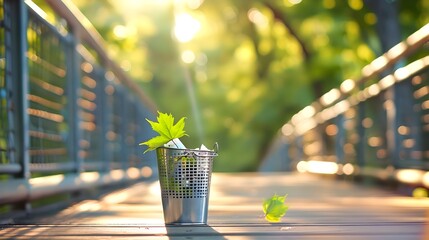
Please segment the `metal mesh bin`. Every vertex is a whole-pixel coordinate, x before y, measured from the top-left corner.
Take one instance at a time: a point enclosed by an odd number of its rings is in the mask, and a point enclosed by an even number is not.
[[[210,187],[213,159],[218,154],[214,151],[195,150],[185,149],[178,149],[161,147],[157,149],[157,158],[164,216],[165,224],[207,224],[208,203]]]

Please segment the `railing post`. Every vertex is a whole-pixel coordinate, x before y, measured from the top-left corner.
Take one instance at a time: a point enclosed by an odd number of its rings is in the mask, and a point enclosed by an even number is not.
[[[130,124],[131,123],[128,112],[128,107],[129,109],[128,103],[130,100],[123,90],[125,89],[121,88],[121,101],[122,105],[121,112],[121,125],[120,129],[121,133],[121,151],[120,149],[122,159],[121,160],[121,165],[122,169],[126,170],[130,165],[128,161],[129,155],[129,153],[127,143],[127,138],[128,130],[127,132],[128,124]]]
[[[396,118],[396,142],[399,153],[398,151],[397,161],[396,165],[401,168],[407,168],[414,164],[411,160],[413,156],[410,156],[411,149],[416,149],[417,143],[417,135],[415,131],[411,131],[413,128],[414,123],[418,121],[418,116],[414,108],[413,85],[412,87],[411,81],[404,81],[395,85],[395,94]],[[414,143],[412,148],[407,150],[403,142],[408,138],[414,139]],[[409,129],[409,133],[405,134],[399,134],[399,127],[404,127]],[[404,153],[409,150],[408,154]]]
[[[6,84],[8,88],[12,103],[12,111],[13,117],[8,119],[13,121],[14,126],[12,134],[15,141],[12,146],[16,147],[14,150],[17,163],[22,165],[21,172],[16,176],[20,178],[27,179],[31,178],[30,165],[30,157],[29,152],[30,148],[29,125],[29,116],[27,112],[29,106],[27,97],[29,90],[29,74],[27,58],[27,51],[28,47],[27,38],[28,14],[26,5],[23,0],[5,0],[4,4],[5,14],[5,31],[11,34],[6,34],[5,40],[6,50],[5,56],[6,60]],[[23,208],[27,211],[31,211],[31,204],[26,202],[16,204],[16,208]]]
[[[304,156],[303,135],[300,135],[296,137],[296,149],[297,147],[296,156],[296,160],[299,161],[305,160]]]
[[[137,108],[137,134],[135,135],[137,147],[140,154],[144,152],[144,150],[146,150],[143,146],[137,145],[139,144],[147,139],[149,139],[149,134],[146,134],[146,129],[147,129],[145,111],[141,105],[138,105]],[[139,167],[141,168],[145,166],[146,166],[148,161],[143,161],[147,159],[145,155],[149,154],[147,153],[141,157],[144,158],[140,161]]]
[[[109,108],[109,97],[106,92],[106,88],[110,85],[108,85],[106,77],[101,75],[104,74],[105,76],[105,72],[97,69],[96,75],[100,74],[100,80],[97,85],[99,87],[97,95],[99,96],[99,102],[96,106],[101,106],[98,109],[97,119],[100,119],[100,131],[101,129],[100,149],[99,149],[102,162],[102,167],[101,171],[106,172],[110,171],[111,168],[110,165],[112,155],[110,146],[108,136],[110,129],[110,113],[108,112]]]
[[[291,169],[291,159],[289,154],[289,150],[290,146],[289,141],[286,136],[282,135],[281,138],[281,144],[279,153],[280,157],[283,161],[282,162],[281,170],[284,171],[290,171]]]
[[[29,150],[30,146],[29,129],[29,117],[27,113],[28,105],[27,95],[29,91],[28,70],[28,64],[26,55],[28,47],[27,38],[28,12],[24,0],[5,0],[5,10],[7,13],[5,17],[5,27],[10,32],[10,36],[6,36],[5,43],[9,51],[6,52],[6,81],[8,85],[11,84],[14,119],[13,119],[15,126],[14,132],[15,136],[16,157],[22,166],[22,171],[19,177],[28,179],[31,175],[30,170],[30,159]]]
[[[68,107],[69,117],[68,121],[69,127],[69,134],[68,145],[69,155],[71,159],[75,164],[75,170],[78,174],[83,171],[84,171],[83,166],[82,157],[80,153],[80,144],[81,134],[79,125],[80,123],[78,102],[79,98],[80,82],[80,72],[79,55],[76,50],[77,43],[77,39],[74,34],[78,34],[73,32],[73,35],[69,35],[66,48],[67,63],[68,69],[67,85]]]
[[[152,120],[156,119],[156,118],[153,113],[146,108],[139,106],[140,111],[138,123],[140,127],[139,134],[137,140],[137,144],[150,138],[155,136],[155,135],[151,129],[150,125],[148,124],[147,123],[146,119]],[[147,166],[151,167],[153,171],[153,175],[151,176],[155,176],[158,174],[156,164],[157,159],[155,151],[149,151],[143,155],[143,159],[141,167],[142,166]],[[140,151],[143,152],[147,149],[143,146],[139,146]]]
[[[357,121],[356,125],[357,127],[357,131],[356,129],[359,138],[357,143],[356,150],[356,162],[359,167],[364,167],[366,161],[365,156],[366,134],[366,130],[363,125],[363,121],[365,118],[366,111],[365,110],[365,102],[360,102],[357,106],[357,118],[356,116]]]
[[[337,134],[335,138],[335,154],[337,159],[337,163],[345,163],[344,151],[345,137],[344,120],[344,116],[343,114],[339,114],[335,119],[335,124],[337,127]]]

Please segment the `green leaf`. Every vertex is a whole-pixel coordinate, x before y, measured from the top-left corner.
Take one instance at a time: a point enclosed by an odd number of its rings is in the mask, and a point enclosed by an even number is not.
[[[177,138],[179,138],[179,136],[181,137],[186,135],[185,131],[184,130],[185,122],[185,118],[181,118],[171,129],[171,136],[176,136],[172,139]]]
[[[162,146],[172,140],[178,138],[182,137],[187,135],[184,130],[185,124],[185,117],[181,118],[175,125],[174,122],[174,118],[171,114],[161,113],[163,112],[158,112],[157,122],[146,119],[151,126],[153,130],[160,135],[139,144],[140,145],[147,145],[148,149],[144,152],[150,151]]]
[[[267,199],[263,202],[263,210],[265,214],[265,219],[270,222],[280,222],[281,219],[285,214],[289,207],[284,204],[287,195],[283,196],[279,196],[275,193],[271,198]]]
[[[157,136],[145,142],[140,143],[139,145],[147,145],[148,147],[148,149],[143,153],[149,152],[147,151],[155,150],[157,148],[162,146],[166,143],[170,141],[169,139],[164,136]]]

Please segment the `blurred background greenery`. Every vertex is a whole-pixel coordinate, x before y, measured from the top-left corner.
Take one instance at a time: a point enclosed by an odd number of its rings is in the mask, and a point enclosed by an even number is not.
[[[338,87],[344,79],[360,77],[362,67],[384,52],[386,48],[383,39],[403,40],[407,36],[429,22],[429,0],[371,0],[366,1],[360,0],[248,0],[242,1],[222,0],[115,0],[102,1],[72,0],[89,19],[106,41],[106,48],[109,54],[141,87],[156,103],[160,111],[171,113],[178,118],[187,117],[186,130],[190,136],[182,139],[188,148],[196,148],[202,143],[209,147],[218,141],[221,153],[215,163],[215,171],[252,171],[256,169],[271,140],[280,127],[295,113],[334,87]],[[389,36],[393,31],[376,30],[380,21],[390,22],[398,36]]]

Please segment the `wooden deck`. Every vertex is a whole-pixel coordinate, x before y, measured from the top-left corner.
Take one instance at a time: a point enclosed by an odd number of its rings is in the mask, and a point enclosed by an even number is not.
[[[163,219],[158,182],[136,184],[126,189],[109,194],[98,200],[86,200],[54,214],[37,218],[17,219],[14,225],[0,225],[0,239],[81,239],[85,238],[96,239],[349,239],[429,239],[429,199],[417,199],[396,195],[392,192],[381,190],[375,187],[366,187],[343,181],[324,179],[313,175],[276,173],[272,174],[251,173],[231,174],[217,174],[213,176],[211,190],[208,226],[165,227]],[[262,200],[274,194],[288,194],[287,202],[289,210],[281,223],[271,224],[265,221],[261,210]]]

